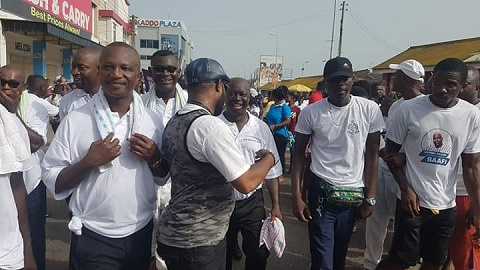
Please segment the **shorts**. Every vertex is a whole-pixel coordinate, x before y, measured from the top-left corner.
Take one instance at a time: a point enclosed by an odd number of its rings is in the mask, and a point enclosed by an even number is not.
[[[420,214],[412,218],[403,208],[400,200],[397,200],[395,223],[395,230],[389,255],[389,260],[403,266],[415,266],[420,256],[424,261],[436,266],[441,266],[447,261],[449,241],[455,227],[456,207],[442,210],[436,215],[429,209],[420,207]]]

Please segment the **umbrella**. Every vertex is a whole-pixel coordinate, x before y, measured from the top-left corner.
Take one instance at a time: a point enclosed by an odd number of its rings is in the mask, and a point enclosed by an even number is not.
[[[298,92],[311,92],[312,90],[312,89],[302,84],[297,84],[293,85],[287,88],[291,91]]]

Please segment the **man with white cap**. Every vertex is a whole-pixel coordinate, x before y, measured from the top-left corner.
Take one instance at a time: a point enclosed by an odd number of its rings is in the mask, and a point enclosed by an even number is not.
[[[455,198],[456,175],[461,157],[465,186],[472,201],[473,219],[477,232],[474,238],[479,239],[480,215],[480,160],[480,113],[475,106],[457,98],[467,84],[467,67],[462,60],[454,58],[447,58],[436,65],[433,72],[433,86],[431,95],[419,97],[402,103],[395,114],[391,116],[387,133],[386,154],[396,154],[400,151],[405,153],[405,164],[387,162],[399,186],[401,192],[397,193],[397,204],[395,220],[395,231],[388,257],[379,264],[377,269],[406,269],[411,266],[415,266],[419,257],[423,258],[422,269],[441,269],[447,259],[449,242],[455,226],[456,207]],[[438,136],[442,136],[442,147],[438,147],[436,140]]]
[[[383,244],[390,219],[394,219],[396,207],[396,195],[398,191],[398,186],[385,161],[379,160],[379,178],[377,190],[377,203],[371,217],[367,219],[366,232],[366,246],[364,258],[364,268],[370,270],[375,269],[381,259],[383,251]],[[390,68],[396,70],[393,87],[393,91],[402,94],[402,98],[396,101],[390,108],[387,114],[389,118],[395,114],[400,104],[405,101],[416,97],[422,95],[420,91],[423,83],[424,69],[421,63],[415,60],[407,60],[399,64],[390,64]],[[380,151],[384,152],[385,142],[381,137]],[[388,119],[385,122],[387,130],[389,124]]]

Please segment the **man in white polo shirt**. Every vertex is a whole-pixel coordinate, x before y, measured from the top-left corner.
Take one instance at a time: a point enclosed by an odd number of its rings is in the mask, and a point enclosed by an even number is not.
[[[463,176],[468,193],[471,197],[474,214],[474,223],[478,231],[480,224],[480,204],[479,200],[480,188],[479,169],[480,147],[480,111],[473,105],[456,97],[466,84],[467,66],[461,60],[454,58],[447,58],[436,65],[433,72],[432,94],[404,102],[389,121],[386,149],[387,154],[399,152],[402,147],[406,157],[406,163],[404,167],[389,162],[389,166],[400,188],[395,219],[395,230],[388,258],[380,263],[377,269],[405,269],[416,264],[418,257],[423,258],[422,269],[441,269],[447,258],[449,240],[454,229],[456,212],[455,195],[456,175],[460,156],[463,162]],[[441,146],[438,140],[438,134],[442,137]]]
[[[100,79],[102,88],[88,104],[70,113],[62,122],[45,156],[43,166],[43,178],[46,184],[57,200],[65,199],[68,195],[72,195],[69,206],[73,216],[68,226],[72,233],[70,259],[70,269],[132,269],[147,270],[150,264],[153,207],[155,200],[154,179],[150,168],[161,159],[159,149],[163,128],[157,115],[144,107],[139,95],[134,92],[134,88],[140,77],[140,59],[137,51],[126,43],[115,42],[104,48],[100,57]]]
[[[262,183],[255,190],[247,194],[234,190],[235,207],[229,222],[229,228],[226,235],[227,241],[227,261],[226,270],[232,269],[232,261],[237,245],[237,235],[240,230],[242,234],[243,243],[242,247],[246,257],[245,262],[245,269],[265,269],[269,252],[264,245],[259,247],[259,238],[263,222],[266,218],[262,188]],[[255,164],[255,158],[254,154],[261,149],[266,149],[275,154],[276,160],[280,160],[278,154],[272,133],[267,125],[257,117],[254,116],[247,111],[250,100],[250,83],[246,80],[242,78],[232,78],[230,87],[227,91],[226,109],[219,117],[227,124],[235,138],[235,140],[247,162],[251,164]],[[279,184],[278,177],[282,175],[281,163],[277,163],[274,167],[272,167],[266,177],[265,182],[269,191],[272,204],[271,219],[277,218],[281,220],[283,217],[280,210],[279,201]]]
[[[372,212],[375,201],[377,184],[380,132],[384,127],[383,119],[378,105],[372,101],[350,95],[353,79],[352,65],[347,58],[337,57],[327,61],[324,70],[326,86],[329,97],[308,106],[301,112],[296,128],[296,142],[292,170],[293,212],[300,221],[308,222],[310,241],[311,261],[311,269],[343,269],[355,218],[367,218]],[[302,176],[305,160],[305,150],[310,137],[312,138],[312,162],[310,168],[312,175],[307,188],[308,194],[308,207],[302,197]]]
[[[76,88],[78,88],[66,95],[60,100],[59,113],[60,120],[63,120],[67,114],[74,110],[79,108],[89,102],[92,98],[100,89],[99,72],[99,60],[101,49],[95,48],[80,48],[75,54],[72,61],[72,68],[71,73],[73,77]]]

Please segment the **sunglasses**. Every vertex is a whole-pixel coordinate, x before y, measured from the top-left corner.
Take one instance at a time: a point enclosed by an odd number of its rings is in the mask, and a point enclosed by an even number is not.
[[[0,83],[2,87],[8,84],[10,87],[15,88],[19,87],[19,85],[23,82],[21,82],[14,80],[8,80],[0,79]]]
[[[156,73],[162,73],[166,71],[169,73],[174,73],[177,69],[177,67],[171,66],[155,66],[151,68],[153,69],[152,70]]]

